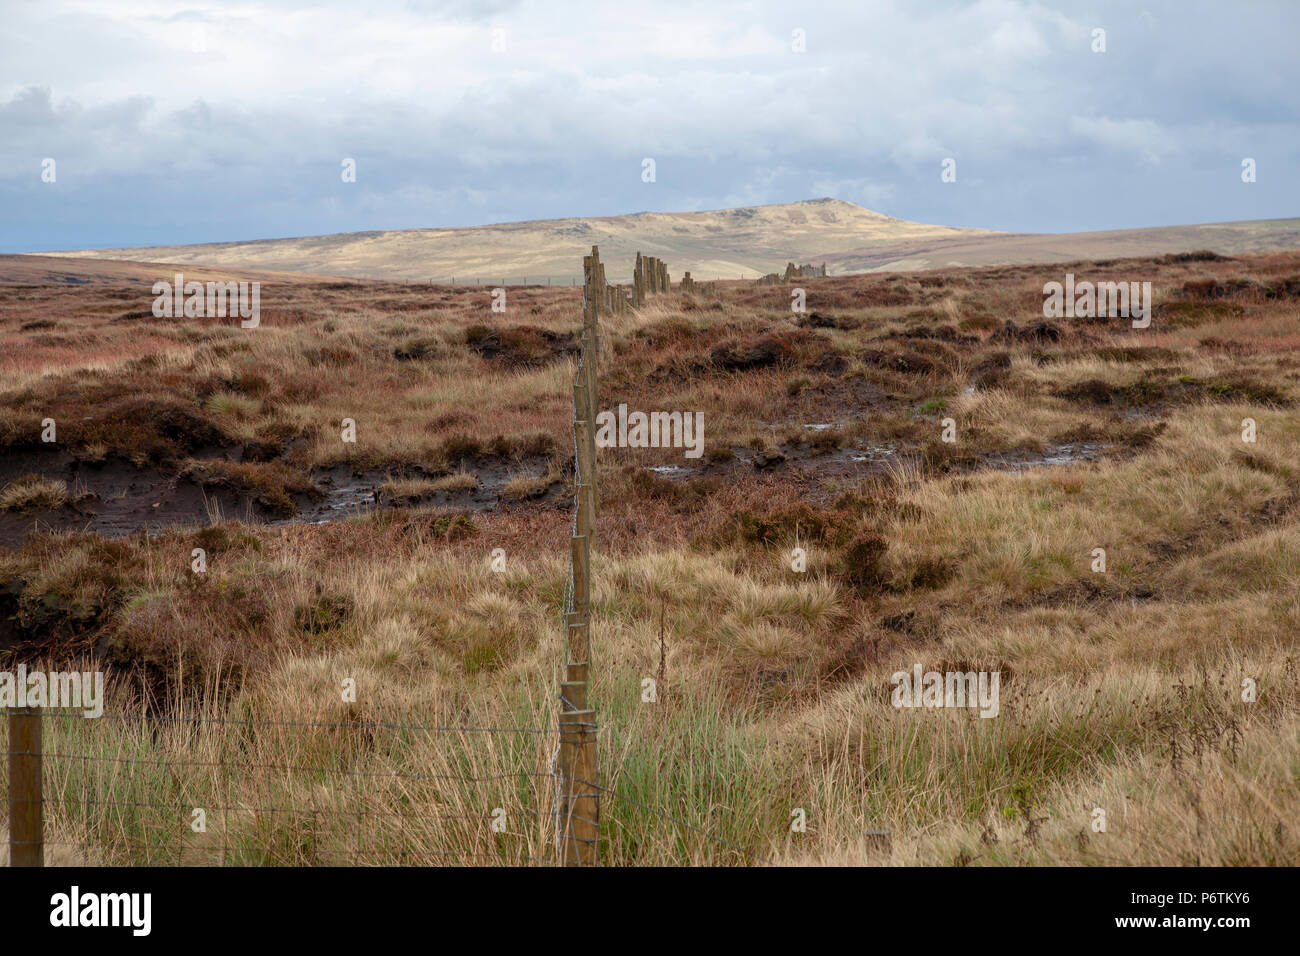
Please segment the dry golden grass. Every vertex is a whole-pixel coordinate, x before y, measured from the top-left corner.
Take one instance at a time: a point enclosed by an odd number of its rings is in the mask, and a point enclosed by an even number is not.
[[[1123,865],[1293,865],[1300,860],[1300,681],[1295,662],[1300,613],[1300,456],[1294,299],[1225,294],[1227,309],[1147,331],[1061,321],[1057,340],[999,339],[1006,318],[1022,330],[1039,318],[1043,269],[1005,269],[835,280],[810,287],[810,306],[836,324],[803,328],[775,290],[725,286],[718,302],[674,295],[605,325],[601,405],[703,410],[707,441],[742,455],[755,443],[789,458],[764,470],[733,456],[677,481],[649,474],[644,465],[683,462],[679,452],[601,451],[601,506],[593,580],[594,699],[600,718],[605,862],[618,864]],[[265,351],[219,350],[226,330],[174,327],[169,335],[213,338],[147,367],[85,378],[95,389],[128,391],[147,379],[244,442],[291,425],[303,467],[362,452],[378,461],[437,465],[416,477],[393,472],[380,493],[398,501],[473,488],[491,436],[501,433],[519,464],[498,507],[469,515],[417,506],[317,526],[223,523],[108,541],[93,535],[41,535],[0,556],[0,591],[20,656],[41,661],[58,638],[101,653],[117,674],[109,711],[186,718],[160,722],[51,719],[49,751],[107,758],[51,762],[52,827],[107,863],[512,863],[553,860],[551,767],[570,512],[526,495],[567,479],[569,357],[518,325],[567,334],[576,320],[565,292],[537,300],[540,314],[486,322],[527,364],[479,358],[457,326],[481,320],[469,304],[420,304],[421,325],[397,308],[416,299],[388,289],[392,302],[268,329]],[[932,670],[995,670],[1003,676],[999,716],[890,706],[891,675],[919,664]],[[1295,256],[1146,265],[1171,303],[1189,303],[1182,282],[1244,276],[1263,284],[1298,272]],[[2,393],[5,434],[18,434],[44,402],[63,401],[70,428],[87,406],[57,397],[79,376],[52,364]],[[340,452],[331,430],[352,407],[368,445]],[[1045,451],[1069,445],[1103,449],[1059,466],[1040,464]],[[859,470],[836,467],[874,443],[896,452]],[[175,834],[196,806],[212,806],[207,834]],[[113,433],[94,433],[77,453],[112,457]],[[323,342],[354,356],[341,367],[311,364]],[[824,448],[804,439],[806,423],[832,423]],[[476,733],[428,728],[513,727],[541,733]],[[726,371],[756,348],[774,361]],[[108,814],[83,796],[141,806]],[[642,703],[644,679],[660,681],[658,702]],[[205,574],[189,571],[194,547],[208,554]],[[0,335],[18,336],[19,315],[5,314]],[[955,420],[956,442],[939,440],[942,418]],[[806,550],[806,571],[792,570],[793,548]],[[490,827],[496,807],[507,812],[504,834]],[[200,397],[195,381],[225,382]],[[791,832],[799,808],[809,829]]]

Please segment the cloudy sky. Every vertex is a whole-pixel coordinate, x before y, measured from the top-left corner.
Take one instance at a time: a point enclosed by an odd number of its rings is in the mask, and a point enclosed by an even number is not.
[[[1300,216],[1300,3],[1293,2],[932,2],[560,2],[437,0],[338,3],[4,0],[0,26],[0,252],[214,241],[634,212],[706,209],[834,196],[904,219],[1017,231],[1068,231]],[[957,182],[940,182],[944,159],[955,158]],[[1241,163],[1256,160],[1257,182],[1242,183]],[[345,158],[356,160],[356,183],[341,181]],[[655,182],[641,181],[646,157],[655,159]],[[54,183],[41,179],[45,159],[54,159]],[[1105,30],[1105,53],[1093,52],[1097,28]]]

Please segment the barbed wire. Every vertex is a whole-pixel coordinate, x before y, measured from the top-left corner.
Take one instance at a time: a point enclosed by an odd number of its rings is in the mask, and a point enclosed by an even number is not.
[[[306,816],[318,816],[326,814],[345,814],[349,816],[360,814],[369,817],[388,817],[407,820],[478,820],[484,817],[491,819],[491,812],[484,814],[456,814],[404,812],[377,809],[355,810],[346,808],[296,807],[270,807],[239,803],[231,805],[215,804],[205,801],[189,807],[190,812],[197,808],[206,811],[234,811],[257,814],[290,814]],[[43,797],[41,802],[46,805],[61,807],[105,806],[118,808],[147,809],[172,811],[183,810],[184,803],[170,804],[150,802],[115,800],[99,800],[91,798],[70,796],[62,799]],[[507,814],[514,813],[523,816],[539,817],[541,813],[513,807]]]
[[[14,845],[39,845],[43,847],[66,847],[87,852],[93,849],[158,850],[182,856],[186,850],[195,855],[216,851],[217,847],[209,848],[173,843],[152,843],[136,841],[123,841],[119,843],[87,844],[82,842],[62,840],[43,840],[38,844],[15,840]],[[314,860],[323,860],[325,865],[340,865],[328,862],[330,858],[346,862],[354,862],[359,858],[371,858],[379,862],[387,862],[390,851],[384,848],[372,849],[362,849],[329,853],[314,852],[307,855]],[[509,862],[497,854],[477,852],[440,851],[428,849],[420,849],[420,856],[446,857],[458,860],[468,859],[493,861],[507,866]],[[294,858],[292,853],[269,850],[262,855],[273,860],[278,857],[286,859]],[[549,862],[527,854],[526,861],[540,865],[553,865]]]
[[[86,718],[80,709],[60,710],[41,709],[43,717],[53,717],[151,722],[202,723],[261,726],[315,727],[366,729],[419,730],[432,732],[475,733],[558,734],[558,728],[510,727],[485,727],[446,725],[407,724],[376,721],[309,721],[238,719],[203,716],[174,716],[159,714],[117,714],[107,713],[91,718]]]
[[[478,782],[495,779],[508,779],[525,776],[548,777],[552,775],[535,771],[515,771],[479,776],[471,776],[451,774],[413,774],[398,772],[377,772],[359,771],[337,768],[271,763],[235,763],[224,761],[193,761],[152,758],[111,757],[86,754],[46,753],[43,758],[103,762],[121,764],[145,764],[166,767],[258,769],[307,773],[333,773],[343,776],[370,778],[426,779],[458,780],[464,782]],[[28,752],[15,751],[19,756]]]

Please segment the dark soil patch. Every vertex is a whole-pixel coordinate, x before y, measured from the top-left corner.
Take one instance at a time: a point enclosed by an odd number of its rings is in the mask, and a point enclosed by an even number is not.
[[[935,361],[917,352],[912,351],[898,352],[889,352],[877,349],[864,349],[858,357],[866,364],[872,367],[912,375],[932,374],[939,366]]]
[[[998,352],[990,355],[971,369],[970,380],[972,384],[982,388],[988,388],[995,387],[1003,383],[1008,377],[1012,365],[1010,354],[1005,352]]]
[[[1286,278],[1267,283],[1263,288],[1263,293],[1266,298],[1291,298],[1300,297],[1300,275]]]
[[[393,350],[393,357],[399,361],[414,361],[435,358],[439,353],[439,344],[437,340],[430,337],[421,337],[408,340]]]
[[[730,341],[719,344],[710,354],[711,364],[717,369],[728,372],[747,371],[774,366],[791,357],[793,351],[789,343],[774,336],[765,336],[755,341],[746,343]]]
[[[1231,261],[1232,257],[1224,256],[1209,250],[1197,250],[1184,253],[1167,254],[1159,258],[1160,262],[1166,264],[1178,264],[1200,262],[1210,262]]]
[[[1243,402],[1290,408],[1292,401],[1278,389],[1240,373],[1210,379],[1200,379],[1185,375],[1171,381],[1145,380],[1125,385],[1118,385],[1098,379],[1091,379],[1056,389],[1053,394],[1071,401],[1099,406],[1114,405],[1147,406],[1167,404],[1185,404],[1204,399],[1226,403]]]
[[[825,313],[815,311],[801,316],[796,323],[800,328],[823,329],[834,329],[843,327],[835,316]]]
[[[466,341],[470,348],[478,353],[484,360],[507,367],[534,367],[544,365],[567,356],[576,355],[580,350],[574,333],[563,334],[535,326],[522,325],[498,329],[476,324],[466,330]]]
[[[1010,344],[1044,344],[1060,342],[1066,334],[1060,326],[1046,320],[1038,320],[1023,326],[1018,326],[1009,320],[989,337],[991,342]]]
[[[309,477],[297,475],[279,462],[256,466],[240,461],[242,448],[235,446],[221,450],[225,456],[188,462],[179,474],[151,465],[138,466],[117,456],[96,462],[82,461],[66,450],[8,449],[0,462],[0,487],[28,473],[65,481],[81,497],[75,504],[52,510],[0,513],[0,547],[16,548],[31,533],[90,531],[115,539],[140,531],[153,534],[166,527],[204,526],[219,518],[261,523],[325,523],[368,513],[390,505],[423,504],[483,512],[501,507],[504,488],[518,474],[545,474],[549,456],[479,456],[467,468],[478,478],[478,488],[432,493],[419,502],[380,502],[379,489],[393,477],[425,477],[422,465],[360,470],[348,464],[314,471]],[[547,505],[564,500],[567,490],[561,481],[546,488],[538,500]]]
[[[891,333],[885,338],[915,340],[928,340],[939,341],[955,345],[964,346],[979,344],[980,340],[978,336],[962,333],[952,326],[945,325],[921,326]]]

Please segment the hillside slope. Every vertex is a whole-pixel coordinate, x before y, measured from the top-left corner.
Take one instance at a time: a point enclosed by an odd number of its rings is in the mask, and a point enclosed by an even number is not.
[[[667,260],[674,277],[689,269],[699,279],[755,277],[761,273],[783,269],[787,261],[808,262],[872,245],[917,240],[930,241],[993,235],[983,230],[928,225],[899,220],[841,200],[821,199],[788,204],[686,213],[640,213],[610,217],[541,220],[459,228],[362,232],[325,236],[192,245],[77,251],[46,255],[218,266],[385,279],[481,281],[570,282],[575,265],[593,244],[599,245],[610,281],[625,281],[637,251]]]
[[[403,281],[500,284],[541,283],[565,284],[576,281],[575,266],[593,245],[599,245],[610,282],[628,282],[637,251],[666,260],[675,280],[688,270],[699,280],[750,278],[783,269],[786,263],[826,263],[831,274],[1057,262],[1149,256],[1205,249],[1229,255],[1300,249],[1300,218],[1058,234],[1016,234],[899,220],[838,199],[816,199],[794,203],[686,213],[641,213],[609,217],[540,220],[459,228],[377,231],[284,239],[44,253],[47,262],[74,258]]]

